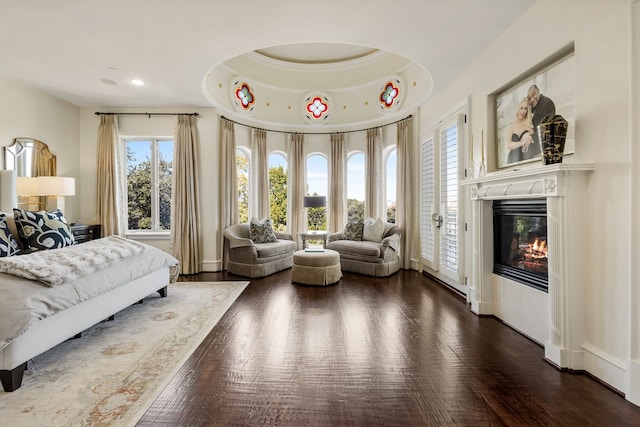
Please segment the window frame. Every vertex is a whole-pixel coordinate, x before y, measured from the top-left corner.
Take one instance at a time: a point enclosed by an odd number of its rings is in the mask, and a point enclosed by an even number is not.
[[[125,217],[126,231],[125,233],[127,237],[143,237],[147,239],[155,239],[164,240],[169,238],[172,229],[159,229],[160,216],[159,195],[160,195],[159,170],[159,163],[160,159],[158,143],[163,142],[170,142],[175,145],[175,140],[173,136],[121,136],[120,138],[123,149],[123,161],[124,167],[122,168],[124,177],[123,181],[125,189],[124,193]],[[128,173],[127,146],[129,142],[139,142],[142,141],[151,141],[151,187],[153,193],[151,199],[151,220],[152,228],[140,230],[129,229],[128,188]],[[172,150],[171,162],[173,167],[173,154],[174,150]],[[173,193],[173,187],[170,192]]]

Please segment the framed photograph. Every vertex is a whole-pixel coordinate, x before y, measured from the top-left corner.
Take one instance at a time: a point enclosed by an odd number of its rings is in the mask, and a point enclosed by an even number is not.
[[[505,90],[495,94],[495,109],[496,161],[497,169],[512,168],[517,165],[536,161],[541,162],[541,147],[539,127],[540,121],[548,115],[562,115],[569,123],[564,152],[565,156],[574,153],[575,145],[575,57],[572,52],[533,73]]]

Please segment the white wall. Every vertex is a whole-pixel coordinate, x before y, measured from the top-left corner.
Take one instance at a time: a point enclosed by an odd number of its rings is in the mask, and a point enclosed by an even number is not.
[[[420,118],[422,128],[432,128],[444,114],[470,95],[471,132],[474,136],[474,158],[479,159],[481,132],[485,137],[485,158],[489,158],[489,171],[495,165],[494,152],[487,149],[494,137],[489,119],[488,95],[528,72],[571,43],[575,43],[576,69],[576,142],[575,155],[571,161],[596,164],[596,169],[587,185],[588,256],[584,261],[587,315],[584,321],[586,332],[586,367],[591,373],[624,392],[630,388],[625,364],[630,351],[629,324],[630,265],[636,261],[630,250],[631,244],[627,225],[631,222],[629,201],[631,164],[630,107],[631,65],[630,4],[628,0],[539,0],[491,45],[446,86],[423,105]]]
[[[51,152],[57,156],[57,171],[59,176],[78,177],[79,156],[78,149],[78,139],[79,119],[77,107],[16,80],[0,76],[0,134],[0,146],[4,147],[12,144],[12,140],[17,137],[25,137],[39,140],[47,144]],[[79,213],[80,200],[78,196],[65,198],[65,217],[70,221],[78,219]],[[0,168],[4,170],[4,150],[0,150]],[[76,181],[76,195],[82,187],[82,182]]]

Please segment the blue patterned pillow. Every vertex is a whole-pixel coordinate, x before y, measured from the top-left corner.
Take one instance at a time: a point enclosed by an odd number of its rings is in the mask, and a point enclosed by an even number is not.
[[[20,248],[18,244],[10,230],[7,222],[7,218],[5,213],[0,213],[0,257],[4,257],[16,255],[21,252]]]
[[[347,223],[343,232],[343,239],[348,240],[361,241],[363,237],[364,225],[363,219],[358,221],[351,221]]]
[[[270,218],[266,218],[259,222],[256,218],[251,218],[250,225],[250,239],[255,243],[260,243],[277,242],[277,238],[273,229],[272,224]]]
[[[54,212],[35,212],[18,209],[14,209],[14,217],[22,246],[27,251],[33,251],[60,248],[76,244],[75,239],[70,229],[64,216],[59,210]]]

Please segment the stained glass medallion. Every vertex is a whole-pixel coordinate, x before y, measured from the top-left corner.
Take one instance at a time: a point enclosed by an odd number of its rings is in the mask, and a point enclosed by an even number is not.
[[[402,84],[399,78],[395,77],[384,81],[379,90],[378,99],[378,104],[382,111],[386,112],[397,109],[401,102],[403,93]]]
[[[243,112],[250,113],[254,111],[256,106],[256,98],[255,91],[252,86],[251,83],[244,79],[238,78],[233,80],[232,89],[232,97],[233,103],[237,110]]]
[[[307,122],[314,124],[322,124],[328,122],[331,116],[332,108],[332,102],[326,94],[318,93],[312,93],[305,97],[302,105],[303,109],[303,114]]]

